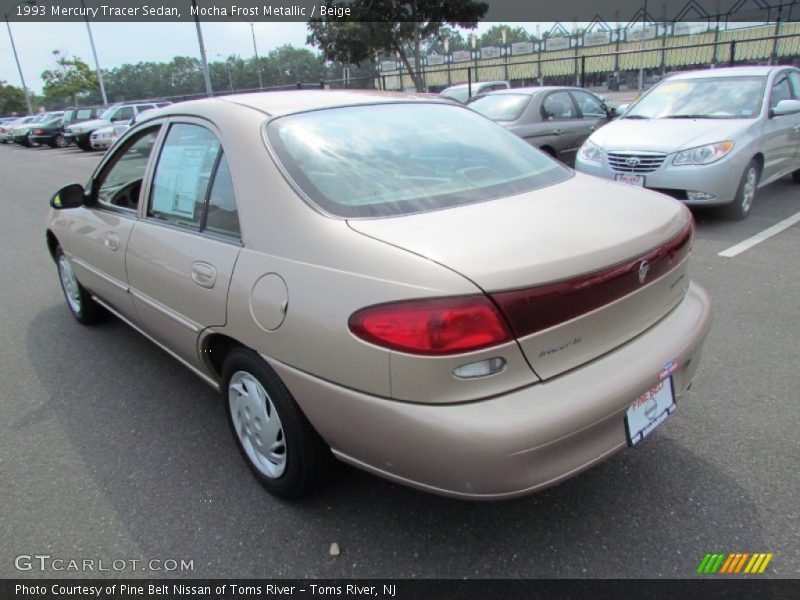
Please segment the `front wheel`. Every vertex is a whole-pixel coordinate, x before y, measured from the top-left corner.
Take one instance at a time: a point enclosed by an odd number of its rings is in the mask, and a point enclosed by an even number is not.
[[[228,420],[238,446],[250,469],[261,484],[274,495],[288,499],[298,498],[319,488],[329,480],[335,465],[335,460],[329,448],[306,418],[274,371],[253,350],[238,348],[230,352],[223,367],[221,392],[227,408]]]
[[[759,163],[754,159],[746,167],[740,181],[734,201],[729,205],[724,207],[724,215],[733,220],[742,220],[748,217],[750,212],[756,195],[759,178]]]
[[[85,325],[90,325],[103,319],[106,315],[105,310],[98,304],[78,281],[73,271],[71,263],[59,246],[56,250],[56,261],[61,285],[69,311],[78,322]]]
[[[65,137],[61,134],[57,134],[54,139],[53,141],[54,147],[59,148],[65,148],[68,144],[68,143]]]

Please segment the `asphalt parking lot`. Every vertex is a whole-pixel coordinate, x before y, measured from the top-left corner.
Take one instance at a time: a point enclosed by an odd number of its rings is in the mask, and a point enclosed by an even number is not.
[[[79,326],[68,313],[43,237],[49,197],[63,184],[86,181],[102,154],[0,145],[2,293],[0,376],[0,577],[36,576],[347,577],[692,577],[706,552],[766,552],[775,554],[764,577],[800,578],[800,507],[799,375],[800,303],[800,225],[795,225],[733,257],[721,257],[719,253],[800,211],[800,187],[787,178],[761,191],[748,221],[730,222],[700,211],[691,272],[715,300],[716,317],[694,385],[670,419],[645,442],[559,486],[530,497],[498,503],[472,503],[440,498],[393,484],[345,466],[326,493],[295,505],[268,496],[251,476],[228,431],[223,407],[214,392],[170,357],[116,319],[91,329]],[[101,560],[192,560],[194,571],[166,573],[127,568],[120,572],[17,571],[14,557],[35,554]],[[328,555],[333,541],[342,548],[339,556]]]

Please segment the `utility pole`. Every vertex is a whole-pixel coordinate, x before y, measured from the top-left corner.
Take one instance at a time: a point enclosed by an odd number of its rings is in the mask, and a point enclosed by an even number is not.
[[[91,29],[88,18],[88,16],[85,16],[85,21],[95,64],[103,105],[106,106],[108,102],[106,94],[102,72],[100,68],[97,52],[95,46]],[[84,9],[86,8],[84,0],[81,0],[81,4]]]
[[[209,97],[213,96],[205,49],[198,15],[195,9],[195,18],[196,28],[201,57],[201,61],[204,77],[206,92]],[[192,6],[197,9],[196,0],[192,0]]]

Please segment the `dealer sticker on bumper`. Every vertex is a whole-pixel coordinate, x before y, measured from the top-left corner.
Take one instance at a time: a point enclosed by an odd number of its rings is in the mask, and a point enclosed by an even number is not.
[[[637,398],[626,411],[625,422],[629,446],[635,445],[661,424],[676,408],[671,377],[666,377],[655,386]]]

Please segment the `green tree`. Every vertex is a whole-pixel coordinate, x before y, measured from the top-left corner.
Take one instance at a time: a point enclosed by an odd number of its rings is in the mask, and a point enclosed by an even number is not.
[[[27,107],[23,90],[18,87],[6,85],[4,81],[0,81],[0,115],[7,115],[27,112]]]
[[[465,50],[469,49],[469,42],[460,30],[445,26],[441,28],[438,36],[430,41],[426,49],[427,53],[435,52],[441,54],[445,54],[445,39],[447,42],[448,52],[452,53],[456,51]]]
[[[98,87],[98,80],[94,71],[84,62],[76,56],[71,59],[61,55],[56,61],[58,67],[44,71],[41,76],[44,82],[43,91],[47,101],[56,100],[72,101],[77,106],[79,96],[94,90]],[[53,55],[60,55],[59,51],[54,51]]]
[[[503,42],[502,37],[502,32],[505,28],[507,35],[506,44],[510,45],[517,42],[522,42],[533,41],[533,36],[530,35],[528,31],[523,28],[518,26],[514,27],[502,24],[498,24],[493,26],[481,36],[480,41],[481,46],[502,46]]]
[[[469,29],[476,28],[478,20],[484,16],[488,8],[486,3],[473,0],[353,0],[350,4],[352,21],[340,21],[334,18],[316,18],[309,22],[308,42],[322,49],[325,59],[350,64],[358,64],[384,54],[397,55],[405,65],[417,90],[423,90],[421,62],[423,48],[438,38],[442,28],[448,25]],[[333,0],[326,0],[326,4],[331,5]]]

